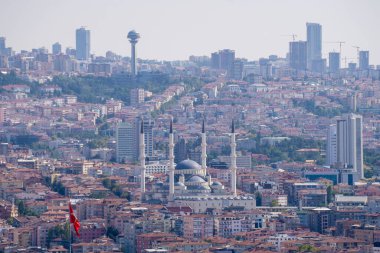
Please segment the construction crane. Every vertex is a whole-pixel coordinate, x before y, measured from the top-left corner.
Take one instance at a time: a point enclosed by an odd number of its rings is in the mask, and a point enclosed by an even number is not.
[[[347,43],[344,41],[333,41],[331,42],[329,41],[324,43],[330,43],[339,44],[339,52],[341,56],[342,47],[342,44]]]
[[[347,67],[347,60],[354,60],[357,58],[349,58],[345,57],[344,60],[345,64],[344,65],[346,69]]]
[[[282,36],[286,36],[294,38],[293,39],[294,42],[295,40],[298,35],[296,34],[289,34],[287,35],[280,35]]]
[[[360,49],[360,47],[358,46],[351,46],[357,49],[357,62],[359,66],[360,57],[359,53]]]

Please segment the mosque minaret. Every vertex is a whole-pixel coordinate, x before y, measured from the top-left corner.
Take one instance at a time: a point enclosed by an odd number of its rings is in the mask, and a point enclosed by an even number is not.
[[[174,144],[173,123],[170,119],[169,142],[169,155],[167,182],[157,181],[154,183],[149,191],[145,191],[145,157],[145,148],[143,145],[143,129],[141,130],[140,137],[141,181],[141,189],[144,201],[152,203],[166,203],[170,206],[188,206],[192,208],[194,213],[203,213],[210,209],[239,208],[243,208],[248,210],[256,208],[256,200],[254,195],[250,194],[238,195],[236,187],[237,182],[236,149],[236,135],[234,122],[232,122],[230,137],[231,153],[230,157],[231,163],[229,170],[231,177],[229,190],[218,180],[213,180],[208,170],[206,162],[207,158],[207,147],[205,125],[205,121],[202,122],[201,141],[201,165],[194,161],[189,159],[182,161],[175,165],[174,162]]]

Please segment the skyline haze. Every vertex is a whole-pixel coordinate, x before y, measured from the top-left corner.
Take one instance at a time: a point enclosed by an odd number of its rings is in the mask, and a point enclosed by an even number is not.
[[[55,41],[61,43],[63,50],[67,47],[75,47],[75,30],[83,26],[91,31],[91,53],[103,56],[109,50],[124,56],[130,56],[130,47],[127,37],[128,32],[133,29],[142,35],[137,50],[137,57],[147,59],[170,60],[185,60],[191,55],[208,55],[220,49],[227,48],[236,50],[236,56],[253,60],[273,54],[285,57],[292,37],[283,35],[298,34],[297,40],[306,40],[306,22],[318,23],[322,25],[322,58],[328,58],[328,52],[339,52],[339,44],[323,43],[327,41],[346,41],[342,48],[342,67],[344,67],[344,57],[348,57],[347,62],[356,62],[357,55],[354,46],[370,51],[370,64],[380,65],[380,36],[373,31],[376,21],[376,14],[380,9],[380,2],[371,0],[361,1],[342,0],[332,1],[306,1],[297,0],[275,1],[216,0],[202,1],[177,1],[169,0],[147,1],[129,1],[111,0],[106,2],[101,0],[89,1],[56,1],[38,0],[34,1],[18,0],[2,0],[0,12],[0,36],[6,37],[6,43],[16,51],[27,50],[44,46],[50,50]]]

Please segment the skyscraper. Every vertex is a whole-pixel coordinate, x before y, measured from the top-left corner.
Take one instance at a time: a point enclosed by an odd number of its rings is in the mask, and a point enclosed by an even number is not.
[[[326,163],[328,166],[335,165],[337,161],[337,129],[336,124],[331,124],[328,129],[327,138],[326,157]]]
[[[52,51],[53,55],[56,55],[61,54],[62,47],[60,43],[57,42],[53,44],[52,47]]]
[[[241,59],[237,59],[234,61],[233,72],[233,78],[236,80],[241,80],[242,78],[243,68],[244,64],[242,60]]]
[[[6,38],[4,37],[0,37],[0,55],[5,54],[6,44]]]
[[[289,49],[290,67],[297,70],[306,70],[307,66],[307,42],[305,41],[294,41],[289,43]]]
[[[219,51],[211,54],[211,63],[213,68],[218,69],[226,70],[227,72],[227,76],[233,78],[234,76],[234,71],[235,55],[235,51],[233,50],[228,49],[224,49]]]
[[[148,119],[144,119],[142,123],[142,118],[135,118],[126,122],[122,122],[117,125],[116,130],[116,157],[118,162],[124,162],[122,161],[131,162],[138,161],[140,153],[140,144],[141,122],[143,126],[144,140],[145,146],[144,144],[145,154],[147,158],[152,157],[154,152],[154,142],[153,133],[154,121]]]
[[[131,162],[136,160],[136,154],[135,145],[136,141],[135,138],[136,138],[134,125],[128,122],[122,122],[117,125],[116,130],[116,158],[117,162],[120,162],[127,161]]]
[[[139,150],[140,145],[138,135],[139,137],[140,131],[141,122],[143,119],[143,128],[145,144],[145,151],[146,157],[153,157],[154,153],[154,132],[153,134],[154,121],[150,119],[146,119],[136,118],[135,121],[134,125],[135,129],[135,136],[136,141],[135,146],[135,151],[138,151],[135,155],[135,159],[137,160],[139,156],[138,152]]]
[[[369,68],[369,51],[359,51],[359,69],[362,70],[368,70]]]
[[[219,51],[220,59],[220,68],[226,70],[227,70],[227,76],[229,77],[233,77],[234,73],[235,52],[234,50],[233,50],[226,49]]]
[[[329,72],[332,73],[338,73],[340,68],[340,53],[332,52],[330,52],[329,55]]]
[[[90,57],[90,30],[88,30],[83,27],[82,27],[76,30],[76,58],[79,60],[88,60]]]
[[[220,67],[220,61],[219,52],[215,52],[211,54],[211,67],[215,69],[219,69]]]
[[[307,68],[312,71],[313,61],[316,61],[315,65],[320,65],[317,63],[322,57],[322,27],[320,24],[314,23],[306,23],[307,29]]]
[[[352,170],[353,174],[352,176],[348,175],[348,183],[354,182],[364,178],[363,163],[363,154],[362,131],[362,116],[355,114],[348,114],[337,120],[336,128],[337,148],[336,146],[337,157],[337,161],[339,164],[346,165],[348,169]]]
[[[187,149],[187,145],[186,141],[183,137],[179,137],[177,142],[175,145],[174,149],[175,163],[178,163],[188,158]]]
[[[136,74],[137,76],[136,59],[136,49],[135,47],[140,37],[139,33],[138,33],[134,30],[133,30],[128,33],[127,37],[129,40],[131,44],[131,72],[132,78],[135,78]]]

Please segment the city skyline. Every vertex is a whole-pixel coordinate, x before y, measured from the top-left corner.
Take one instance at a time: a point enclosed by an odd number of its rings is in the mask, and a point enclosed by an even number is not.
[[[342,68],[346,56],[348,62],[356,62],[357,54],[354,45],[370,52],[369,64],[374,65],[380,64],[380,54],[377,46],[380,42],[380,38],[371,28],[376,19],[376,13],[380,8],[380,3],[368,0],[363,2],[349,1],[310,1],[306,3],[297,0],[276,2],[277,1],[255,1],[249,2],[241,0],[208,1],[204,3],[199,1],[184,2],[180,4],[170,0],[137,2],[133,1],[122,2],[115,0],[105,6],[103,1],[91,1],[91,11],[83,11],[80,16],[71,15],[69,10],[74,5],[70,1],[53,3],[41,0],[31,2],[23,1],[5,1],[0,12],[0,35],[7,38],[6,44],[18,52],[22,49],[28,50],[44,46],[50,50],[53,43],[58,42],[64,47],[75,47],[75,29],[84,26],[91,31],[91,53],[103,56],[108,49],[124,56],[130,56],[130,49],[127,37],[128,31],[134,29],[141,34],[138,57],[148,59],[171,60],[185,60],[191,55],[210,55],[210,53],[223,48],[229,48],[236,51],[236,57],[242,57],[254,60],[274,53],[284,58],[288,50],[288,43],[293,40],[290,34],[297,34],[296,40],[306,40],[306,22],[322,24],[322,58],[328,58],[328,52],[339,52],[339,45],[325,42],[336,41],[347,41],[342,47]],[[85,10],[89,1],[74,2],[77,9]],[[17,11],[23,18],[17,19],[11,18]],[[26,18],[28,22],[28,29],[24,28]],[[329,15],[329,9],[334,11],[334,16]],[[30,12],[31,8],[42,11]],[[148,2],[151,8],[145,8]],[[57,19],[57,8],[60,14]],[[253,33],[247,33],[251,28]],[[215,11],[214,5],[219,8]]]

